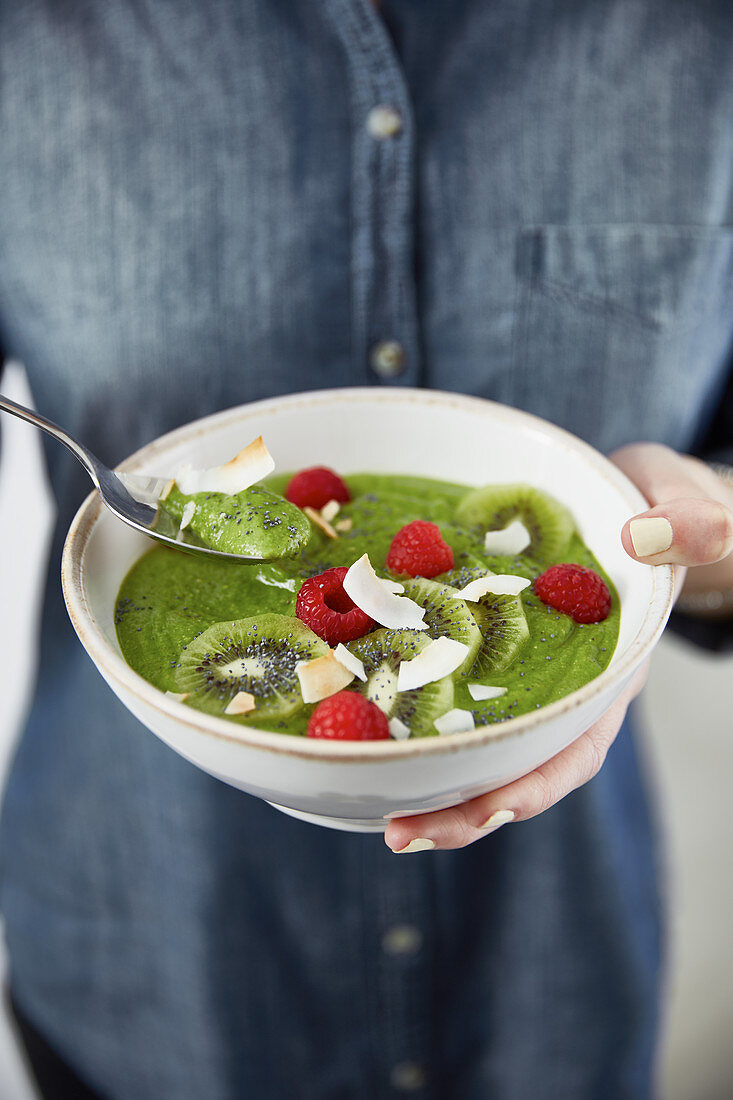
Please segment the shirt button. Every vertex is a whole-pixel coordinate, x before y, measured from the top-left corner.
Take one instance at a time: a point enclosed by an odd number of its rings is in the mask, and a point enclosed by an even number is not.
[[[414,1092],[424,1088],[427,1082],[427,1076],[423,1068],[416,1063],[406,1061],[397,1064],[393,1067],[390,1076],[390,1082],[393,1088],[405,1092]]]
[[[373,369],[380,377],[389,378],[399,375],[405,368],[405,353],[401,344],[395,341],[383,341],[374,345],[371,351],[370,361]]]
[[[422,946],[422,934],[416,926],[407,924],[397,924],[388,929],[382,937],[381,945],[384,952],[390,956],[403,956],[416,954]]]
[[[396,109],[387,105],[379,105],[374,107],[369,111],[366,124],[368,133],[374,138],[382,140],[394,137],[401,132],[403,125],[402,116]]]

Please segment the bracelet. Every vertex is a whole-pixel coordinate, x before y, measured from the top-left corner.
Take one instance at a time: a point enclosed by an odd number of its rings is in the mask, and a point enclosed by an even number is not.
[[[724,589],[707,591],[680,597],[676,602],[675,610],[686,614],[715,613],[726,612],[733,609],[733,586]],[[727,484],[733,486],[733,466],[719,463],[711,463],[709,468]]]

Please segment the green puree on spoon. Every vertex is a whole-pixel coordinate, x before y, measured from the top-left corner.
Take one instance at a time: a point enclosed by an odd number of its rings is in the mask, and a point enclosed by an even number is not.
[[[265,560],[293,557],[307,544],[311,532],[309,520],[298,507],[260,485],[254,485],[233,495],[216,492],[201,492],[185,495],[175,484],[159,507],[180,525],[188,508],[187,539],[191,542],[191,534],[195,534],[205,546],[224,552]]]
[[[180,538],[185,529],[185,542],[247,559],[268,561],[296,556],[307,543],[311,534],[310,522],[299,508],[257,482],[272,472],[275,463],[260,436],[224,466],[202,470],[183,466],[159,500],[156,527],[164,533]]]

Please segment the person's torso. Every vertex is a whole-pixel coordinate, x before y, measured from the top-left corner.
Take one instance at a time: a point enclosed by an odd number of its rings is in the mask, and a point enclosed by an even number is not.
[[[366,1],[214,3],[15,4],[2,11],[0,267],[0,344],[26,362],[40,407],[79,430],[113,463],[166,428],[219,408],[282,391],[387,382],[370,364],[380,341],[398,341],[404,360],[390,383],[459,390],[517,405],[560,423],[605,449],[642,436],[683,448],[693,443],[702,407],[715,396],[730,347],[730,296],[732,287],[730,26],[722,4],[687,5],[616,3],[385,4],[386,25]],[[374,126],[373,107],[396,110],[396,133]],[[100,415],[112,403],[117,413],[111,424]]]

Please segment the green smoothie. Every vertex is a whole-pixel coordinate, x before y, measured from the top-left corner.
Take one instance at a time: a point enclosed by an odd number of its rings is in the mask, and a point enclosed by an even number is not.
[[[537,516],[528,512],[544,494],[528,488],[529,507],[512,514],[512,499],[497,506],[489,529],[504,527],[512,515],[523,514],[534,538],[526,550],[513,556],[487,553],[483,542],[487,525],[475,513],[475,493],[466,486],[413,477],[364,473],[346,478],[352,500],[342,505],[337,518],[352,523],[333,540],[302,514],[281,498],[289,477],[271,478],[266,484],[266,502],[271,515],[284,517],[273,529],[279,539],[290,524],[297,532],[286,536],[304,544],[295,556],[268,563],[208,559],[161,546],[152,548],[134,565],[121,586],[116,607],[116,628],[123,655],[133,669],[163,691],[181,693],[181,662],[190,644],[208,627],[260,616],[295,616],[296,598],[303,580],[336,566],[350,566],[366,553],[379,576],[404,582],[407,594],[421,604],[424,583],[390,575],[384,564],[394,533],[416,519],[435,522],[454,554],[454,569],[431,580],[431,590],[440,599],[487,572],[534,579],[554,562],[572,562],[594,570],[606,581],[613,601],[609,616],[599,623],[582,624],[539,601],[530,585],[517,596],[486,596],[476,602],[448,601],[453,613],[457,604],[484,638],[481,659],[451,676],[449,707],[472,711],[476,727],[502,722],[557,700],[592,680],[609,664],[618,638],[619,600],[612,583],[574,529],[571,519],[558,523],[537,504]],[[231,721],[295,735],[304,735],[313,705],[290,706],[281,718],[256,713],[230,717]],[[223,518],[233,540],[231,516],[242,515],[252,503],[231,498]],[[481,684],[507,690],[497,697],[477,702],[468,686]],[[238,665],[239,690],[249,690],[246,660]],[[364,638],[346,645],[353,653],[366,653]],[[420,734],[437,732],[430,722],[421,724]],[[186,700],[186,705],[199,706],[195,691]],[[534,536],[545,527],[552,537]],[[349,688],[369,689],[356,680]],[[544,555],[543,546],[552,548],[551,559]]]

